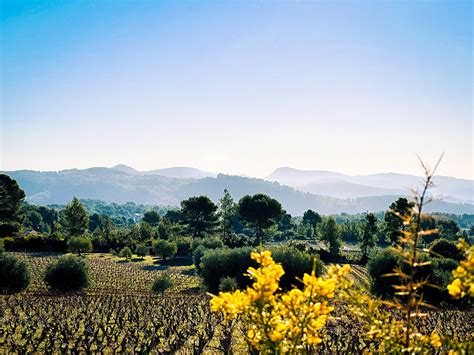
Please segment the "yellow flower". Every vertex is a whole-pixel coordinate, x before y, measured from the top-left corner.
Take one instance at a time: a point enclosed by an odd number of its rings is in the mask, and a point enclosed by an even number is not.
[[[441,347],[441,345],[442,345],[440,336],[435,332],[432,332],[431,336],[430,337],[430,344],[434,347]]]
[[[461,280],[459,279],[455,279],[451,284],[447,286],[449,293],[452,297],[457,298],[461,297],[462,295],[462,289]]]

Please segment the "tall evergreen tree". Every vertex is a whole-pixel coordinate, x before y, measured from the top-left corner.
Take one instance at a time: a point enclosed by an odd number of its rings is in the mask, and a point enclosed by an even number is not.
[[[232,231],[232,218],[236,212],[236,205],[232,197],[226,188],[223,196],[219,201],[219,210],[220,224],[222,235],[223,241],[228,239]]]
[[[362,233],[361,238],[360,246],[362,254],[362,261],[363,263],[367,262],[370,249],[374,247],[376,243],[377,223],[377,219],[375,215],[371,213],[367,213],[364,224]]]
[[[80,201],[75,197],[74,197],[72,201],[68,204],[64,210],[62,222],[63,227],[66,233],[70,237],[75,237],[83,235],[87,228],[89,222],[89,218],[86,210]]]

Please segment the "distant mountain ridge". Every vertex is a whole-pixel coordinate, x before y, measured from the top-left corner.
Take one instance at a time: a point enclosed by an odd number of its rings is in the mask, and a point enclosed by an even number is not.
[[[214,177],[197,178],[196,169],[190,168],[176,168],[152,170],[151,172],[141,172],[132,168],[118,165],[112,168],[97,167],[86,169],[73,169],[56,172],[41,172],[30,170],[9,171],[5,173],[15,179],[26,192],[28,201],[39,205],[64,204],[70,201],[73,197],[97,199],[107,202],[125,203],[130,201],[135,203],[168,206],[179,206],[180,201],[194,195],[207,195],[216,203],[222,196],[224,189],[228,189],[236,201],[246,194],[265,193],[279,200],[287,211],[294,215],[302,215],[304,211],[311,208],[323,214],[346,213],[354,213],[385,210],[397,197],[407,194],[400,190],[390,190],[390,194],[375,196],[365,196],[345,199],[307,192],[275,182],[260,179],[219,174]],[[437,201],[427,205],[427,211],[462,214],[463,213],[474,214],[474,204],[466,203],[455,203],[444,201]],[[352,188],[358,189],[357,183],[353,183]],[[368,193],[374,191],[369,188]]]
[[[177,178],[200,179],[208,177],[217,177],[218,173],[213,173],[190,167],[174,167],[158,169],[147,171],[139,171],[133,168],[123,164],[119,164],[112,167],[112,169],[124,172],[131,174],[140,175],[158,175],[173,178]]]
[[[424,179],[421,177],[407,174],[389,173],[383,173],[364,175],[349,175],[327,171],[309,170],[300,170],[287,167],[277,169],[264,179],[271,181],[275,181],[293,187],[302,191],[341,198],[351,198],[362,197],[405,194],[412,189],[420,186],[420,182]],[[444,176],[434,176],[435,186],[431,191],[435,196],[443,197],[446,201],[455,201],[474,202],[474,181],[465,179],[460,179]]]

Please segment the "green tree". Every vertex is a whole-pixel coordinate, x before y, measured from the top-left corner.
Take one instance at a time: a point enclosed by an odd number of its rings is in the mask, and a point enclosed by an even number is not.
[[[258,240],[263,244],[263,230],[271,226],[279,221],[284,213],[281,204],[276,200],[264,194],[256,194],[252,196],[246,195],[240,199],[238,205],[238,212],[242,219],[251,225],[256,228],[256,235]]]
[[[448,219],[442,219],[437,221],[437,226],[439,230],[440,237],[443,238],[450,240],[457,240],[459,235],[461,231],[458,225],[455,221]]]
[[[158,225],[158,235],[160,239],[169,239],[171,238],[173,234],[172,229],[172,225],[168,218],[167,217],[163,217]]]
[[[4,174],[0,174],[0,223],[13,223],[13,224],[21,222],[23,217],[21,211],[21,206],[25,198],[25,193],[19,186],[15,180]]]
[[[365,220],[361,237],[360,246],[362,254],[362,262],[367,263],[369,251],[374,247],[376,243],[377,225],[377,219],[375,215],[371,213],[367,213]]]
[[[146,241],[152,239],[154,233],[152,228],[150,224],[147,222],[142,220],[140,223],[140,237],[141,241]]]
[[[38,232],[43,232],[44,230],[44,223],[42,215],[35,209],[31,209],[26,213],[26,217],[23,223],[24,223],[25,226],[29,227]]]
[[[195,196],[181,202],[181,211],[185,221],[192,233],[193,237],[201,237],[204,233],[212,231],[218,222],[218,217],[216,213],[218,207],[206,196]]]
[[[58,221],[58,213],[55,209],[46,207],[44,206],[40,206],[36,209],[41,215],[45,225],[47,225],[50,233],[54,233],[56,230],[56,224]]]
[[[78,253],[80,255],[83,253],[91,252],[93,249],[92,243],[90,239],[84,236],[81,236],[77,237],[71,237],[68,242],[68,247],[70,251],[74,253]]]
[[[153,227],[157,226],[160,220],[160,216],[156,211],[152,210],[144,213],[142,220],[143,221],[147,223],[152,227]]]
[[[341,241],[341,232],[339,227],[336,223],[335,219],[332,217],[328,217],[323,219],[323,220],[318,226],[318,233],[320,240],[324,242],[328,248],[331,255],[336,256],[340,255],[340,249],[342,244]]]
[[[154,245],[155,254],[156,254],[162,257],[164,261],[168,257],[172,257],[176,254],[177,250],[177,245],[175,242],[171,242],[166,240],[163,240],[159,239]]]
[[[320,215],[316,212],[310,209],[309,209],[303,213],[303,223],[309,225],[314,229],[316,228],[317,224],[322,222],[322,219]]]
[[[88,215],[84,207],[78,199],[75,196],[72,201],[68,204],[64,210],[64,215],[62,220],[62,224],[64,229],[66,233],[69,237],[75,237],[83,235],[87,228],[88,227],[89,219]]]
[[[414,207],[414,203],[408,201],[405,197],[401,197],[398,199],[389,206],[389,210],[384,214],[384,219],[386,226],[386,232],[391,242],[393,243],[397,242],[399,237],[402,236],[402,232],[404,227],[402,220],[397,214],[401,216],[407,216],[410,210]]]
[[[133,255],[131,249],[129,247],[125,247],[123,248],[122,248],[119,254],[120,257],[124,257],[124,258],[128,259],[132,258]]]
[[[224,191],[224,195],[219,201],[219,212],[218,212],[220,219],[220,223],[222,234],[222,239],[227,240],[230,236],[232,232],[232,218],[236,212],[236,205],[232,197],[226,188]]]

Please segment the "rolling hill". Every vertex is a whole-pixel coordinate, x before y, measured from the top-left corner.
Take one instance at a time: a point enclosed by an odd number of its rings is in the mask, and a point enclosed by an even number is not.
[[[310,208],[323,214],[342,213],[353,213],[385,210],[389,204],[402,194],[396,190],[389,194],[374,196],[361,196],[354,198],[344,199],[301,191],[289,186],[260,179],[226,175],[220,174],[215,177],[193,178],[181,178],[164,176],[151,173],[116,167],[112,168],[103,168],[99,167],[80,170],[74,169],[55,172],[43,172],[28,170],[23,170],[4,172],[16,180],[25,191],[27,195],[27,200],[33,203],[42,205],[53,204],[64,204],[70,201],[73,197],[98,199],[108,202],[124,203],[131,201],[136,203],[157,205],[178,206],[180,201],[194,195],[206,194],[216,202],[222,195],[224,189],[228,189],[236,201],[246,194],[265,193],[279,200],[287,211],[294,215],[301,215],[306,210]],[[469,203],[455,203],[444,201],[436,201],[427,206],[427,210],[448,213],[474,213],[474,205]],[[171,175],[178,173],[174,171]]]

